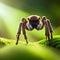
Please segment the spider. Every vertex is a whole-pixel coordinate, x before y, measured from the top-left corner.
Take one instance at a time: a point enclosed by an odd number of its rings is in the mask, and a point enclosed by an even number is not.
[[[23,34],[27,44],[28,44],[28,42],[26,34],[26,30],[31,31],[34,29],[38,30],[42,30],[44,26],[45,28],[45,34],[47,41],[48,39],[48,44],[50,44],[50,39],[54,38],[53,37],[52,32],[53,34],[53,30],[50,20],[45,17],[47,16],[42,16],[42,20],[40,17],[41,16],[35,15],[30,15],[32,16],[28,16],[28,21],[24,18],[23,17],[19,25],[18,31],[16,36],[17,40],[16,41],[16,46],[18,44],[20,33],[21,35],[21,29],[23,33]]]

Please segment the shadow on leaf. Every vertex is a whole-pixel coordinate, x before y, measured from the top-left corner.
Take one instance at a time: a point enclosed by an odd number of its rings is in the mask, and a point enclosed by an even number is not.
[[[0,48],[4,47],[5,46],[7,45],[2,41],[0,41]]]
[[[40,41],[39,44],[40,44],[53,47],[59,49],[60,49],[60,38],[54,38],[50,40],[50,42],[51,42],[49,46],[48,41],[48,40],[45,39]]]

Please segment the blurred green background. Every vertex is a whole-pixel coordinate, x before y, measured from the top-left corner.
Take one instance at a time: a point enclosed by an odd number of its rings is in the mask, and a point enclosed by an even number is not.
[[[59,33],[60,29],[60,4],[59,0],[55,1],[56,0],[0,0],[0,37],[2,37],[12,39],[16,39],[16,35],[18,28],[18,26],[22,17],[26,17],[24,18],[28,19],[26,18],[30,15],[35,15],[33,14],[41,16],[41,18],[44,14],[48,19],[50,19],[51,22],[54,29],[54,35],[60,35],[60,31]],[[32,32],[27,31],[27,35],[30,41],[31,40],[39,40],[45,38],[45,34],[44,36],[45,32],[44,29],[40,31],[35,30],[31,31]],[[21,35],[21,40],[23,38],[24,39]]]
[[[0,60],[60,60],[60,49],[59,51],[60,47],[60,1],[58,0],[0,0]],[[18,28],[18,26],[20,22],[22,17],[25,17],[27,19],[28,16],[31,15],[35,15],[33,14],[38,15],[41,17],[44,15],[49,19],[50,19],[52,25],[54,30],[53,34],[54,38],[54,39],[49,40],[51,41],[51,45],[49,47],[48,44],[48,40],[45,39],[45,30],[44,30],[45,28],[41,30],[38,31],[34,29],[33,31],[25,31],[27,32],[27,36],[28,38],[29,44],[27,45],[24,39],[23,33],[22,35],[21,33],[20,40],[23,40],[18,42],[20,43],[16,46],[15,43],[16,43],[15,39],[16,41],[16,35]],[[30,42],[31,41],[33,42]]]

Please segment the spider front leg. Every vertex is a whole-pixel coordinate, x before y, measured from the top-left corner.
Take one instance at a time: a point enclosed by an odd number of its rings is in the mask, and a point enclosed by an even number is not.
[[[48,24],[50,33],[50,37],[52,40],[53,36],[53,28],[50,21],[48,19]]]
[[[48,44],[50,44],[50,36],[48,24],[45,24],[45,31],[46,39],[48,40]]]
[[[20,23],[19,26],[18,31],[16,37],[16,46],[18,44],[20,33],[21,35],[21,29],[22,23]]]
[[[25,29],[27,28],[25,27],[26,25],[23,21],[22,26],[22,31],[27,44],[28,44],[26,33]]]
[[[26,33],[25,28],[26,28],[25,25],[26,27],[26,22],[27,22],[25,18],[22,18],[22,20],[20,24],[19,25],[18,32],[16,36],[17,40],[16,41],[16,46],[18,44],[20,33],[21,35],[21,29],[23,33],[23,34],[27,44],[28,44]]]

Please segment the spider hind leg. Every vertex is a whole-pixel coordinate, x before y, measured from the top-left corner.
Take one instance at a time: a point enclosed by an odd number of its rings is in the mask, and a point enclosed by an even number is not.
[[[48,38],[48,42],[49,46],[51,43],[50,39],[54,38],[53,37],[52,33],[53,31],[52,25],[51,24],[49,20],[47,20],[45,26],[45,33],[47,40]]]

